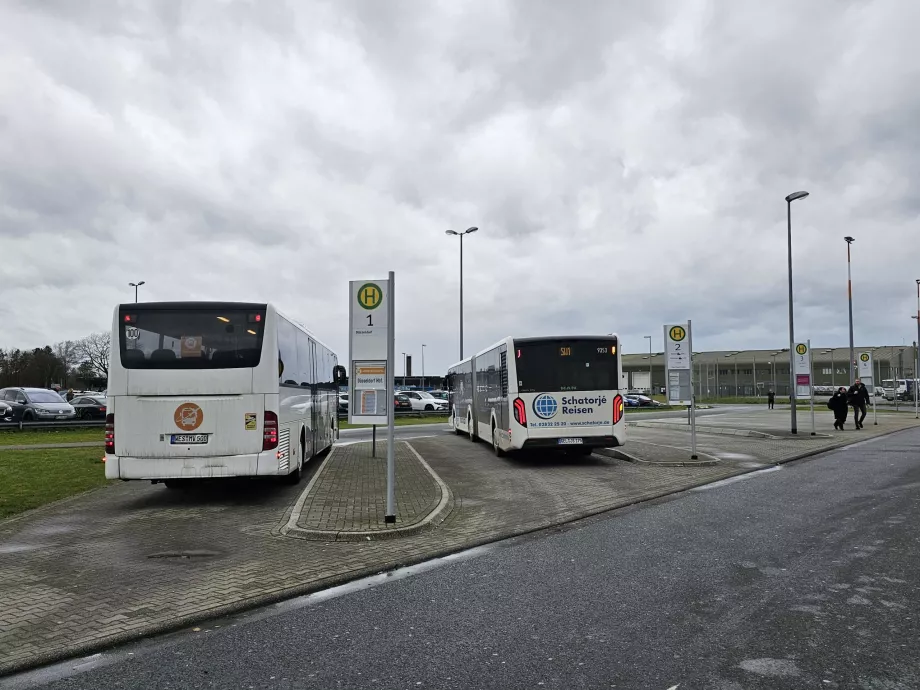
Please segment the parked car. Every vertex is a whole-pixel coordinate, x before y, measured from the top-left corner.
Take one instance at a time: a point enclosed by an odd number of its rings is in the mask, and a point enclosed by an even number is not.
[[[340,413],[348,413],[349,407],[349,395],[340,393],[338,396],[338,409]]]
[[[647,406],[659,407],[663,405],[660,401],[657,401],[647,396],[639,394],[641,395],[634,396],[642,407]]]
[[[90,419],[105,419],[107,407],[107,402],[105,398],[101,396],[80,395],[74,397],[70,404],[74,408],[77,418],[89,420]]]
[[[13,387],[0,390],[0,399],[13,408],[13,421],[44,421],[73,419],[76,413],[72,405],[62,400],[60,396],[51,389]]]
[[[642,405],[635,396],[627,395],[623,397],[627,407],[639,407]]]
[[[407,395],[403,394],[398,394],[394,396],[394,406],[396,411],[410,411],[413,409],[410,399]]]
[[[431,391],[431,395],[442,400],[448,400],[449,392],[444,390],[435,390]]]
[[[407,391],[403,393],[409,398],[413,410],[418,411],[446,411],[448,407],[448,401],[438,398],[427,392],[423,391]]]
[[[0,399],[0,422],[9,422],[13,421],[13,408],[8,404]]]

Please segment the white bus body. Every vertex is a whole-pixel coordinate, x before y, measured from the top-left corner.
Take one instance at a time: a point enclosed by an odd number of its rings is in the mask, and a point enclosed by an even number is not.
[[[285,476],[293,483],[299,482],[302,466],[312,457],[332,445],[337,429],[338,386],[344,378],[344,369],[338,365],[336,355],[303,328],[280,314],[271,304],[222,302],[168,302],[119,305],[115,310],[110,356],[106,434],[106,477],[110,479],[163,481],[170,486],[172,480],[266,475]]]
[[[506,338],[493,346],[452,366],[448,371],[450,394],[450,424],[456,433],[489,441],[498,455],[506,451],[537,448],[578,449],[587,455],[593,448],[621,446],[625,441],[624,402],[620,389],[623,374],[616,335],[533,338]]]

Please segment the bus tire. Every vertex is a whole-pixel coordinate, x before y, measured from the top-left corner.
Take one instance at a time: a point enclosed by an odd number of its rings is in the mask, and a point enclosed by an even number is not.
[[[496,427],[494,423],[492,425],[492,445],[494,454],[498,457],[503,457],[505,454],[504,450],[499,446]]]
[[[291,472],[283,477],[283,483],[291,486],[299,484],[302,476],[302,462],[298,461],[295,469]]]

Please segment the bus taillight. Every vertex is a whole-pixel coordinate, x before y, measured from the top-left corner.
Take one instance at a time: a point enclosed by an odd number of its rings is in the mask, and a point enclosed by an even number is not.
[[[513,411],[514,419],[522,426],[526,426],[527,421],[526,418],[526,406],[524,402],[521,398],[516,398],[513,403]]]
[[[613,424],[617,423],[623,418],[624,410],[624,400],[622,396],[618,394],[613,398]]]
[[[264,411],[263,439],[263,451],[267,451],[275,449],[278,445],[278,419],[277,414],[271,411]]]
[[[105,453],[110,454],[115,454],[115,427],[114,414],[106,414],[105,423]]]

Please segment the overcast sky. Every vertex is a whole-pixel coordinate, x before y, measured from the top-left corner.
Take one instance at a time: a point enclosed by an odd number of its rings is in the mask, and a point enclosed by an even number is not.
[[[920,276],[920,51],[917,46],[920,6],[915,0],[701,1],[386,0],[295,2],[5,1],[0,14],[0,347],[32,347],[110,327],[114,304],[134,299],[127,282],[145,280],[141,300],[268,300],[298,319],[347,359],[347,281],[397,275],[397,351],[419,356],[424,342],[427,373],[440,373],[458,357],[459,246],[444,230],[480,226],[464,243],[467,355],[504,336],[618,332],[627,352],[643,351],[650,333],[661,350],[662,323],[693,319],[695,349],[778,348],[788,343],[785,194],[804,188],[812,196],[793,205],[796,334],[822,347],[847,343],[846,235],[853,235],[854,316],[857,345],[901,344],[916,339],[916,279]]]

